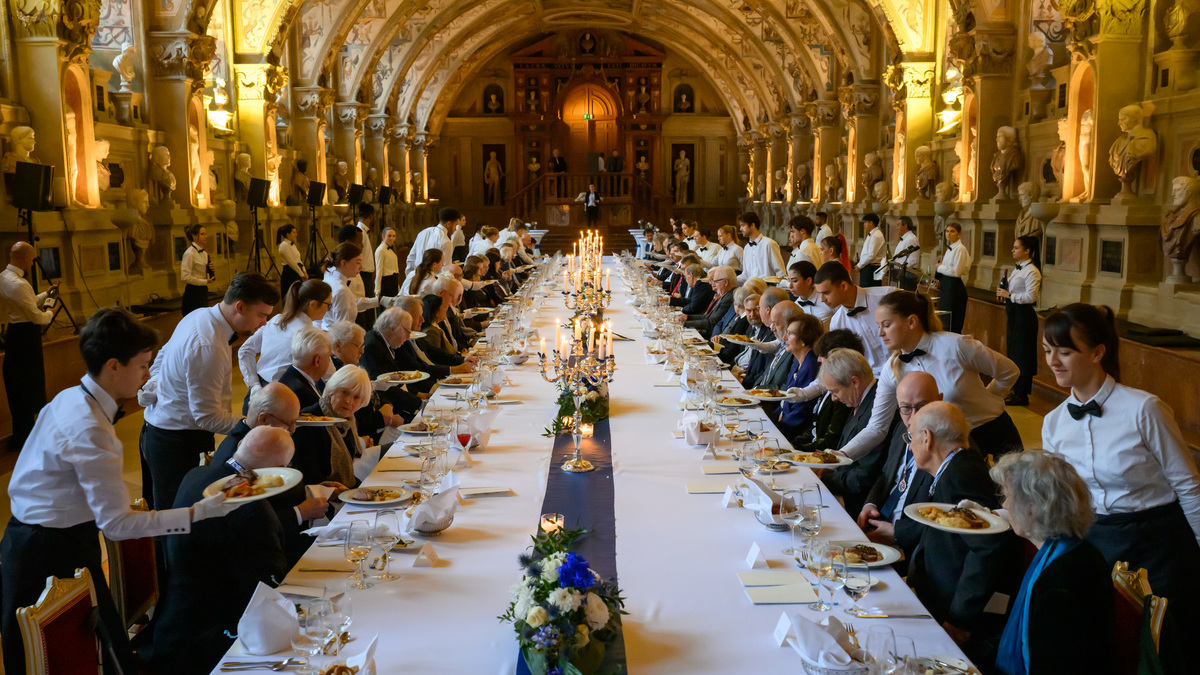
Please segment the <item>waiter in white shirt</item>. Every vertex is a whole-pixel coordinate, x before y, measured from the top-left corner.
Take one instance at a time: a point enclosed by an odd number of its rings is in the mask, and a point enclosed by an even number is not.
[[[1007,355],[1020,367],[1021,375],[1005,405],[1028,406],[1033,380],[1037,372],[1039,345],[1039,329],[1036,305],[1040,296],[1041,274],[1035,262],[1040,259],[1038,237],[1029,235],[1016,238],[1011,251],[1017,266],[997,291],[997,298],[1005,303],[1006,317],[1006,343]]]
[[[738,276],[738,280],[743,283],[750,278],[783,277],[786,273],[782,256],[777,242],[759,232],[761,221],[757,213],[747,212],[739,217],[738,223],[742,236],[747,242],[743,252],[742,271]]]
[[[815,214],[815,224],[817,228],[814,238],[818,244],[828,237],[833,236],[832,228],[827,223],[827,212],[820,211]]]
[[[693,231],[694,242],[692,244],[691,249],[699,255],[705,268],[709,268],[720,265],[717,262],[718,256],[721,251],[721,246],[709,240],[708,235],[704,228],[697,226]]]
[[[879,227],[879,216],[873,213],[863,215],[861,222],[863,226],[865,236],[858,262],[855,267],[859,275],[859,286],[865,288],[881,286],[883,284],[875,276],[886,252],[886,246],[883,234]]]
[[[743,247],[738,244],[735,229],[732,225],[725,225],[718,228],[718,243],[721,249],[717,255],[715,266],[729,266],[740,274],[742,267],[742,260],[744,253]]]
[[[171,337],[159,352],[151,369],[151,379],[138,394],[139,402],[146,406],[141,442],[144,493],[151,508],[173,504],[178,486],[187,472],[198,465],[201,454],[215,450],[214,434],[228,434],[238,421],[231,408],[232,346],[239,334],[248,336],[265,325],[279,299],[278,289],[259,273],[242,272],[234,276],[221,303],[189,314],[176,327]]]
[[[794,263],[804,260],[812,264],[814,269],[822,263],[819,247],[811,236],[815,226],[807,216],[798,215],[789,220],[789,230],[788,234],[789,244],[792,248],[787,264],[789,270]]]
[[[950,245],[937,269],[940,290],[938,309],[951,312],[951,332],[961,333],[964,322],[967,305],[967,295],[964,281],[972,265],[972,257],[961,240],[961,227],[956,221],[946,224],[945,235]]]
[[[358,205],[357,210],[358,216],[356,226],[361,233],[360,249],[369,254],[363,256],[363,264],[360,274],[363,284],[364,291],[367,297],[375,297],[375,274],[376,270],[375,259],[370,253],[374,251],[374,246],[372,245],[370,233],[376,218],[375,210],[371,204],[364,202]]]
[[[1044,357],[1059,387],[1071,389],[1068,398],[1045,417],[1042,427],[1043,449],[1060,455],[1074,466],[1088,487],[1097,518],[1086,537],[1112,565],[1119,560],[1129,563],[1130,569],[1146,568],[1154,594],[1169,599],[1179,636],[1193,637],[1200,628],[1200,580],[1196,573],[1200,566],[1200,471],[1169,406],[1152,394],[1120,384],[1119,345],[1112,309],[1077,303],[1066,306],[1046,319],[1043,329]]]
[[[452,259],[453,247],[451,236],[463,217],[457,209],[445,207],[438,211],[439,224],[430,227],[423,230],[418,234],[406,259],[405,275],[410,274],[422,260],[425,250],[432,248],[440,248],[444,254],[443,260],[448,261]]]
[[[817,269],[813,264],[806,260],[793,263],[789,268],[787,282],[789,291],[797,304],[804,312],[813,316],[821,321],[823,327],[827,328],[834,313],[834,309],[825,304],[815,286],[815,277]]]
[[[689,250],[693,250],[695,246],[695,227],[691,221],[684,219],[680,221],[680,229],[683,235],[683,239],[681,240]]]
[[[147,378],[157,334],[122,309],[102,309],[90,317],[80,333],[79,346],[87,371],[78,385],[63,390],[45,407],[13,471],[8,490],[12,515],[0,544],[0,582],[0,623],[6,673],[26,673],[25,654],[16,614],[17,608],[34,604],[45,589],[47,577],[72,578],[77,568],[88,568],[95,588],[102,631],[117,658],[117,664],[105,658],[104,673],[137,673],[125,629],[106,584],[98,533],[112,540],[187,533],[195,521],[226,514],[237,508],[226,503],[223,493],[203,500],[189,508],[158,511],[132,511],[130,497],[123,476],[123,449],[112,424],[120,416],[118,400],[133,398]],[[198,318],[206,313],[203,309],[192,314]]]
[[[11,448],[19,451],[33,427],[38,413],[46,401],[42,340],[42,327],[50,325],[53,315],[53,296],[57,297],[57,284],[41,294],[35,294],[27,277],[32,267],[36,253],[34,247],[27,243],[19,241],[10,249],[10,263],[0,275],[0,296],[3,300],[3,316],[7,323],[3,377],[12,423]]]
[[[865,349],[864,354],[877,376],[887,359],[887,351],[879,337],[879,328],[875,318],[875,310],[882,298],[895,289],[891,287],[878,287],[866,289],[855,286],[848,271],[840,262],[832,261],[824,264],[819,268],[815,277],[815,288],[824,303],[834,310],[829,326],[830,330],[843,329],[850,330],[862,340]]]
[[[904,270],[899,280],[898,286],[903,290],[916,291],[919,279],[920,247],[919,241],[911,218],[907,216],[901,216],[898,220],[898,228],[900,235],[896,248],[896,253],[898,257],[893,264],[898,265]],[[905,251],[911,251],[904,255],[900,255]]]
[[[602,198],[598,192],[594,184],[589,184],[588,190],[577,195],[575,202],[584,204],[587,222],[589,226],[595,225],[599,219],[599,208]]]

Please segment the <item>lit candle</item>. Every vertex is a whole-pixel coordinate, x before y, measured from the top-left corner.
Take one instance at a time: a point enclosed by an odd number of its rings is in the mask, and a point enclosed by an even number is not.
[[[555,319],[555,340],[554,344],[556,345],[561,342],[561,327],[560,320],[557,316]],[[566,288],[564,279],[564,281],[564,291]]]
[[[604,290],[611,291],[611,281],[610,277],[611,269],[605,269],[605,286]]]
[[[594,428],[592,424],[580,424],[580,433],[583,438],[590,438],[593,436]]]
[[[563,528],[565,519],[562,514],[554,513],[546,513],[541,516],[540,524],[540,528],[543,532],[548,533],[555,532]]]
[[[543,355],[546,353],[545,346],[545,338],[543,337],[539,339],[540,346],[539,347],[539,354]]]

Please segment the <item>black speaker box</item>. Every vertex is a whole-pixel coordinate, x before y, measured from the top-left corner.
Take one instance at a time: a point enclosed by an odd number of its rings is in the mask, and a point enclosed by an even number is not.
[[[267,180],[255,178],[251,177],[248,192],[247,201],[250,207],[257,208],[266,208],[269,194],[270,184]]]
[[[364,186],[360,184],[351,184],[351,185],[348,191],[347,199],[347,203],[353,207],[356,207],[362,200],[364,190]]]
[[[52,175],[53,166],[26,162],[17,162],[13,186],[12,202],[16,208],[34,211],[46,211],[50,209],[50,202]]]
[[[307,197],[307,204],[315,207],[323,205],[326,188],[326,184],[321,182],[311,181],[309,185],[309,189]]]
[[[389,204],[393,201],[393,197],[396,193],[390,186],[380,186],[379,191],[378,204],[385,205]]]

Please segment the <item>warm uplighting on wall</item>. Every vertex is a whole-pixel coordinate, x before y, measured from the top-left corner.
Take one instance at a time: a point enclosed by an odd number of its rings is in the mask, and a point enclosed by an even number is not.
[[[212,86],[213,96],[204,96],[204,103],[209,123],[212,128],[219,133],[232,133],[233,131],[230,125],[233,113],[225,109],[228,102],[228,94],[225,88],[226,84],[224,79],[216,78]]]
[[[961,105],[964,95],[961,74],[957,68],[949,67],[944,75],[946,83],[942,93],[942,99],[946,107],[937,113],[942,125],[935,133],[944,134],[952,133],[961,123],[962,113]]]

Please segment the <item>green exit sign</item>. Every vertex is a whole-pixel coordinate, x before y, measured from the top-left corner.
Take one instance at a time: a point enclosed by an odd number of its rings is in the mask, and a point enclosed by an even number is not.
[[[594,115],[589,113],[583,115],[583,119],[588,120],[594,119]]]

